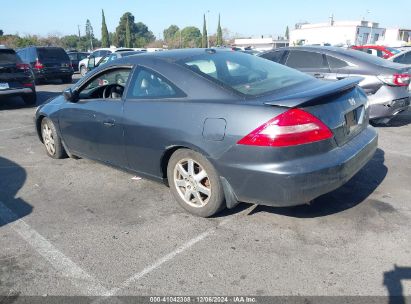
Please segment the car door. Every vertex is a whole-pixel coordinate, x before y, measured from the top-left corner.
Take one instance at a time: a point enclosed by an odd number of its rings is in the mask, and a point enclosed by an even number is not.
[[[297,69],[303,72],[311,75],[319,79],[325,79],[334,78],[330,74],[331,72],[329,68],[326,60],[325,55],[320,52],[315,51],[290,50],[287,60],[285,64],[289,67]]]
[[[181,101],[179,104],[182,108],[185,104],[185,94],[164,77],[148,68],[139,67],[136,71],[130,81],[127,92],[127,97],[124,106],[124,130],[125,148],[128,161],[128,165],[130,169],[153,176],[159,176],[161,168],[159,160],[160,160],[164,151],[164,136],[160,127],[162,122],[169,115],[173,115],[172,112],[159,111],[163,106],[168,107],[170,102],[176,104]],[[166,131],[172,134],[173,129]],[[176,107],[177,112],[179,107]]]
[[[72,153],[81,155],[117,166],[122,167],[126,166],[126,161],[123,138],[123,95],[112,88],[120,86],[117,80],[120,76],[126,84],[131,71],[131,67],[111,67],[99,73],[93,77],[78,89],[78,101],[75,103],[67,103],[63,108],[59,117],[59,122],[62,135],[64,142]]]

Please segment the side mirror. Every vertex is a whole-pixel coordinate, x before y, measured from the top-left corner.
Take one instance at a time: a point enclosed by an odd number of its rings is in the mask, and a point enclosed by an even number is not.
[[[90,56],[88,62],[88,69],[89,71],[93,69],[95,66],[95,58],[94,56]]]
[[[77,102],[78,98],[78,96],[77,91],[73,91],[71,88],[67,88],[67,89],[63,91],[63,95],[65,99],[66,100],[70,102]]]

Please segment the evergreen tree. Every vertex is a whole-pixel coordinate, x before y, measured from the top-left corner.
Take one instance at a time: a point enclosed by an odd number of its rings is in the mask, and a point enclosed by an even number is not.
[[[217,35],[216,42],[217,46],[222,46],[224,44],[223,40],[222,27],[221,29],[220,19],[220,15],[219,13],[218,24],[217,31]]]
[[[89,42],[90,42],[91,50],[94,48],[93,45],[93,41],[94,37],[93,28],[89,19],[87,19],[86,24],[85,30],[86,34],[86,36]]]
[[[125,42],[125,47],[130,48],[131,46],[131,36],[130,25],[130,21],[128,18],[126,21],[126,25]]]
[[[204,13],[203,20],[203,25],[202,42],[202,48],[207,48],[208,46],[208,38],[207,27],[205,14]]]
[[[109,35],[106,23],[104,12],[104,10],[102,10],[102,26],[101,31],[102,35],[101,37],[102,47],[106,48],[110,47]]]
[[[287,25],[285,35],[286,40],[289,40],[289,28]]]

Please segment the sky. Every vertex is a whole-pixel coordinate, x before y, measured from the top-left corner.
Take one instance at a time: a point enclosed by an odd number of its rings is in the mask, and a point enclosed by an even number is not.
[[[395,5],[389,4],[385,1],[367,0],[295,0],[291,1],[259,0],[141,0],[42,0],[33,1],[28,0],[0,0],[0,4],[2,8],[0,15],[0,28],[7,34],[36,34],[44,36],[51,34],[65,35],[77,33],[78,24],[83,35],[86,21],[90,20],[97,38],[101,38],[101,9],[104,9],[108,31],[114,32],[122,14],[128,11],[134,15],[136,22],[141,21],[147,25],[154,35],[161,38],[163,30],[173,23],[181,28],[188,26],[195,26],[202,30],[203,14],[206,14],[209,35],[215,33],[217,28],[218,14],[221,14],[221,26],[229,30],[232,35],[244,37],[275,36],[284,35],[286,27],[294,28],[295,23],[306,21],[312,23],[328,21],[329,16],[333,14],[335,20],[360,20],[364,18],[375,22],[379,22],[381,27],[392,27],[411,28],[410,10],[411,6],[411,0],[395,0]]]

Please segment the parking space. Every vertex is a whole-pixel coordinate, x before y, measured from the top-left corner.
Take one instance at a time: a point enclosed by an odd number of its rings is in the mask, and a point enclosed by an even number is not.
[[[286,295],[388,295],[394,293],[411,294],[411,234],[411,186],[411,110],[402,114],[388,127],[378,127],[379,148],[371,162],[343,187],[317,199],[310,205],[291,208],[275,208],[242,204],[211,219],[198,218],[188,214],[179,207],[166,186],[145,180],[133,180],[130,174],[84,159],[53,160],[47,156],[34,130],[33,117],[35,108],[28,108],[18,98],[0,102],[0,293],[6,295]],[[50,84],[37,87],[39,104],[61,92],[65,85]],[[399,283],[403,290],[395,288]]]

